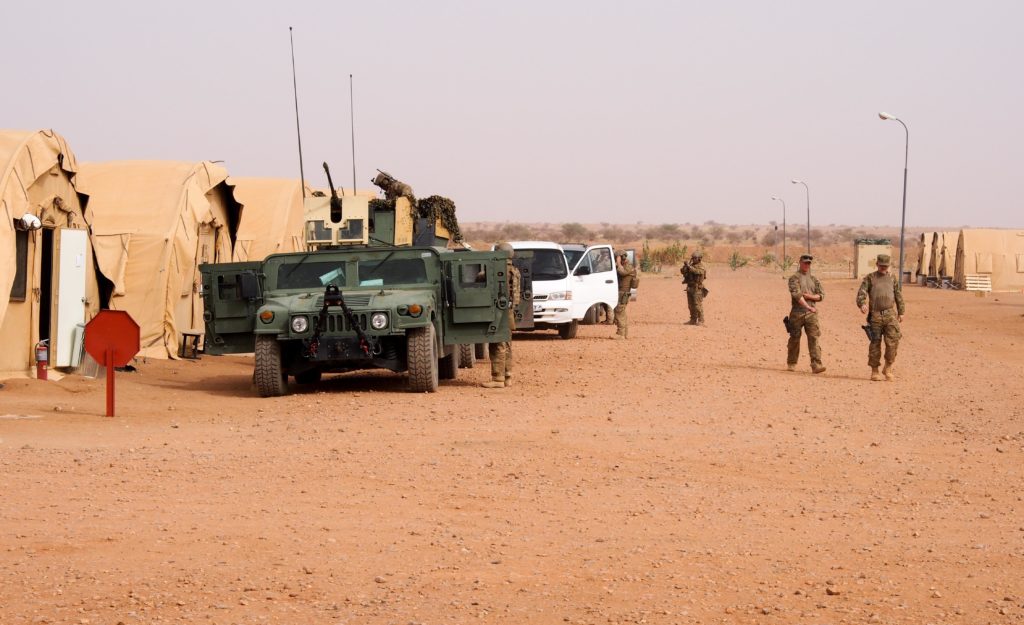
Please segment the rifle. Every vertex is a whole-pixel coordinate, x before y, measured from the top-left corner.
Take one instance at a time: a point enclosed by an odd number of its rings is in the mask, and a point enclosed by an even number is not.
[[[872,327],[870,321],[870,311],[866,319],[867,324],[862,326],[862,328],[865,332],[870,342],[875,342],[880,341],[882,337],[880,332],[876,333]]]
[[[330,203],[330,209],[331,221],[334,223],[339,223],[342,219],[342,203],[336,192],[331,176],[328,164],[324,161],[323,166],[326,173],[330,189],[331,196]]]

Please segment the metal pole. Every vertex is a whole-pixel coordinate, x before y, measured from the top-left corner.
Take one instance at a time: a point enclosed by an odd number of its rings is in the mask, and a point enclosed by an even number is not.
[[[357,186],[356,181],[356,163],[355,148],[354,125],[354,100],[353,75],[350,73],[350,119],[352,151],[353,186],[353,195],[355,195]]]
[[[780,201],[782,203],[783,213],[783,224],[782,247],[782,256],[779,260],[780,268],[785,272],[786,246],[786,205],[783,199],[777,196],[773,196],[772,199]]]
[[[807,254],[811,254],[810,233],[810,213],[809,192],[809,188],[806,183],[802,183],[805,187],[806,194],[807,212],[806,244],[807,246]]]
[[[297,135],[298,139],[298,145],[300,172],[300,179],[302,191],[302,198],[306,197],[305,188],[303,162],[301,140],[301,133],[299,123],[299,113],[297,95],[297,84],[295,67],[294,44],[292,32],[292,27],[289,27],[289,33],[291,48],[291,56],[293,75],[293,89],[295,105]]]
[[[909,150],[909,131],[905,123],[898,118],[895,119],[904,127],[906,136],[905,149],[905,164],[904,173],[903,196],[901,220],[900,239],[900,254],[899,273],[898,280],[902,283],[903,278],[904,256],[904,238],[905,226],[906,204],[908,166]]]

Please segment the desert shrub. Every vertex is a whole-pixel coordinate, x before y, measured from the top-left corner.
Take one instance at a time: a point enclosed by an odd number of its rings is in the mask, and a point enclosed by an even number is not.
[[[561,225],[561,233],[564,241],[568,242],[583,241],[587,240],[592,237],[590,231],[581,224],[577,223],[566,223]]]
[[[777,260],[775,255],[769,251],[765,251],[763,255],[759,258],[759,262],[761,265],[766,267],[774,264]]]
[[[729,264],[730,268],[734,271],[748,264],[749,259],[743,256],[737,251],[734,250],[731,254],[729,258]]]

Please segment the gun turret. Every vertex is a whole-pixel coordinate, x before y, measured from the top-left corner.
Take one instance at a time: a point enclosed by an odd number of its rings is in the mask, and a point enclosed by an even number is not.
[[[330,218],[333,223],[338,223],[342,221],[342,202],[338,195],[334,186],[328,164],[323,161],[323,167],[327,177],[331,195],[330,200]]]

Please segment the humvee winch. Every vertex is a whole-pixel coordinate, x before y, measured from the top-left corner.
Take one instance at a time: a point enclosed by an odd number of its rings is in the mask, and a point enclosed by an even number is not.
[[[308,252],[273,254],[260,262],[201,265],[206,329],[203,351],[208,354],[255,353],[255,385],[261,397],[286,395],[289,375],[299,384],[317,383],[323,373],[375,368],[408,373],[409,391],[436,392],[439,379],[455,379],[460,367],[472,366],[476,344],[509,340],[506,251],[447,250],[447,232],[440,219],[417,216],[406,197],[383,203],[364,196],[338,197],[332,191],[332,198],[311,198],[306,207]]]

